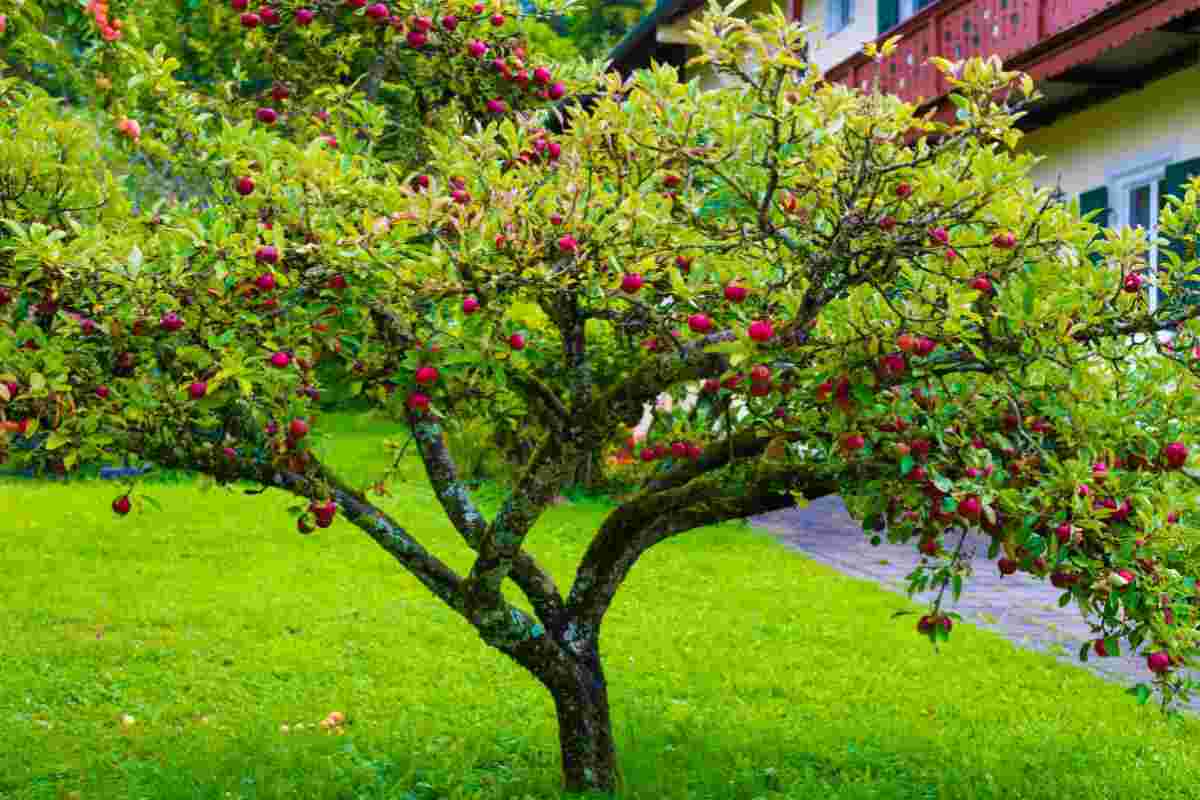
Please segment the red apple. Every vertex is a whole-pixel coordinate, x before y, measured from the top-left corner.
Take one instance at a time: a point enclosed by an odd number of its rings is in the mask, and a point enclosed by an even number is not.
[[[700,313],[689,315],[688,320],[689,329],[696,333],[705,333],[712,329],[713,325],[712,321],[707,315]]]
[[[724,295],[727,300],[731,302],[739,303],[745,300],[749,292],[745,287],[733,284],[728,284],[724,290]]]
[[[645,282],[643,276],[638,273],[628,273],[623,276],[621,284],[621,289],[628,294],[636,294],[643,286]]]
[[[477,299],[469,296],[463,299],[462,308],[464,314],[470,315],[474,313],[478,310],[480,305]]]
[[[115,499],[111,505],[113,511],[118,515],[123,516],[129,513],[131,509],[131,503],[128,493]]]
[[[1171,662],[1170,655],[1164,651],[1159,651],[1151,653],[1147,656],[1147,665],[1150,670],[1156,674],[1160,674],[1168,672],[1171,666]]]
[[[439,372],[435,367],[429,366],[422,366],[416,370],[415,377],[416,382],[423,385],[430,384],[436,381],[439,376]]]
[[[510,336],[508,340],[510,347],[514,350],[522,350],[526,345],[525,337],[520,333],[515,333]]]
[[[255,181],[249,176],[243,176],[236,181],[236,190],[241,196],[246,196],[252,193],[255,189]]]
[[[1002,576],[1012,575],[1018,570],[1018,564],[1015,560],[1005,557],[998,560],[997,564],[999,572]]]
[[[1186,464],[1189,454],[1189,449],[1183,442],[1179,441],[1168,443],[1163,450],[1169,469],[1180,469]]]
[[[772,323],[768,320],[756,320],[749,325],[748,334],[752,340],[760,343],[769,341],[774,335],[774,329]]]
[[[298,440],[303,438],[309,433],[309,426],[307,422],[300,418],[294,418],[289,425],[289,434],[293,440]]]

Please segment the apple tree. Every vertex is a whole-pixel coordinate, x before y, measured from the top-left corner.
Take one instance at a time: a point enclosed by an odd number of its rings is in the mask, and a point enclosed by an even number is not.
[[[937,64],[954,81],[960,113],[953,125],[921,119],[900,99],[825,84],[803,56],[805,32],[776,13],[749,22],[715,9],[693,31],[701,62],[736,79],[709,93],[662,67],[626,79],[550,63],[498,36],[512,9],[289,1],[263,11],[221,8],[227,27],[253,39],[253,69],[286,68],[288,96],[269,106],[234,79],[207,89],[179,81],[171,54],[118,38],[99,62],[113,83],[107,103],[67,110],[21,76],[0,80],[0,459],[41,472],[69,472],[86,463],[127,459],[270,488],[261,501],[302,505],[295,524],[302,534],[342,521],[361,530],[551,694],[557,707],[565,787],[610,790],[618,778],[600,639],[605,614],[627,574],[649,548],[677,534],[839,493],[872,539],[911,542],[924,556],[911,588],[941,587],[916,629],[935,643],[949,637],[955,616],[943,607],[970,579],[961,530],[987,532],[999,572],[1045,576],[1093,623],[1097,656],[1138,649],[1164,703],[1195,688],[1182,669],[1197,658],[1196,372],[1200,363],[1200,311],[1188,299],[1200,181],[1165,210],[1160,233],[1178,245],[1147,275],[1144,233],[1104,231],[1028,179],[1034,156],[1012,152],[1021,134],[1012,126],[1033,85],[992,60]],[[378,408],[404,421],[448,521],[477,555],[469,573],[459,574],[318,455],[320,363],[343,363]],[[646,407],[667,396],[636,459],[640,489],[606,516],[567,587],[535,558],[537,520],[579,465],[621,444]],[[494,517],[479,511],[445,441],[454,418],[510,415],[516,407],[530,422],[534,442]],[[135,205],[132,190],[138,164],[165,165],[201,190]],[[404,126],[390,105],[420,96],[429,106],[410,148],[380,145]],[[133,512],[141,495],[133,481],[112,500],[116,515]],[[1151,308],[1146,289],[1155,281],[1166,299]]]

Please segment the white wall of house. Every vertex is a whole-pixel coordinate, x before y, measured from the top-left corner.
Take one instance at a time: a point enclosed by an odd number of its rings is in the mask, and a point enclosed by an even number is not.
[[[1191,67],[1150,84],[1144,89],[1062,118],[1052,125],[1033,131],[1022,139],[1020,149],[1046,157],[1034,169],[1031,176],[1037,185],[1054,186],[1061,175],[1062,188],[1068,198],[1108,183],[1113,173],[1154,161],[1159,155],[1168,154],[1177,162],[1200,156],[1200,118],[1192,99],[1200,96],[1200,67]]]
[[[878,12],[876,0],[849,0],[851,15],[849,23],[835,31],[831,31],[827,23],[833,0],[804,0],[801,23],[809,27],[810,59],[822,73],[861,51],[865,43],[876,40],[878,32]]]

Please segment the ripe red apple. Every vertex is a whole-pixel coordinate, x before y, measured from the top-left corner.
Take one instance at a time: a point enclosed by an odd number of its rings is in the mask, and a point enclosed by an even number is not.
[[[1170,655],[1164,651],[1159,651],[1151,653],[1147,656],[1147,666],[1149,670],[1157,674],[1161,674],[1169,671],[1171,664]]]
[[[851,452],[860,450],[864,448],[866,444],[865,438],[859,434],[851,434],[843,439],[843,445],[846,450]]]
[[[1055,587],[1061,589],[1068,589],[1075,585],[1079,579],[1079,574],[1063,570],[1056,570],[1050,576],[1051,584]]]
[[[694,443],[689,443],[687,446],[687,456],[690,460],[697,461],[702,455],[703,451],[701,447]]]
[[[927,337],[922,336],[917,339],[915,350],[915,354],[919,357],[925,357],[932,353],[937,346],[935,341]]]
[[[740,383],[744,376],[740,373],[735,373],[728,376],[721,381],[721,386],[726,389],[731,390],[735,389]]]
[[[545,67],[536,67],[533,73],[533,78],[535,82],[544,85],[548,85],[552,80],[552,73]]]
[[[469,193],[463,189],[454,189],[451,193],[451,198],[456,204],[463,205],[469,203],[471,198]]]
[[[623,276],[621,284],[621,289],[625,292],[631,294],[636,294],[643,286],[645,282],[643,276],[638,273],[628,273]]]
[[[888,232],[894,229],[897,224],[897,219],[891,215],[885,215],[879,219],[878,225],[881,230]]]
[[[764,382],[769,380],[771,376],[770,368],[765,365],[760,364],[753,367],[750,373],[751,380],[755,382]]]
[[[476,312],[479,308],[480,304],[476,298],[468,296],[462,301],[462,309],[465,314],[470,315]]]
[[[981,293],[986,294],[991,293],[993,287],[989,278],[984,275],[979,275],[972,278],[969,282],[969,287]]]
[[[769,341],[774,336],[774,329],[772,323],[768,320],[756,320],[749,325],[748,334],[752,340],[760,343]]]
[[[572,235],[565,235],[560,237],[557,243],[560,250],[567,253],[575,253],[578,249],[578,242]]]
[[[1140,289],[1144,280],[1141,275],[1137,273],[1129,273],[1124,277],[1122,287],[1125,292],[1130,294],[1137,293]]]
[[[982,504],[980,498],[974,495],[968,495],[959,503],[958,510],[962,516],[971,519],[978,519],[982,512]]]
[[[992,241],[993,246],[999,249],[1012,249],[1017,244],[1017,239],[1014,233],[1010,232],[1003,232],[995,234]]]
[[[107,400],[110,396],[110,388],[104,385],[100,385],[95,388],[94,393],[96,397],[102,400]]]
[[[291,362],[291,356],[287,353],[283,351],[277,351],[269,359],[271,365],[278,368],[286,368]]]
[[[179,330],[183,327],[183,321],[175,312],[168,312],[160,318],[160,328],[165,331],[170,332],[175,332]]]
[[[883,371],[886,376],[894,378],[899,378],[905,373],[907,366],[905,356],[901,353],[892,353],[886,355],[881,358],[881,366]]]
[[[504,100],[497,98],[487,100],[486,108],[489,113],[496,114],[502,114],[506,112],[508,107]]]
[[[236,190],[241,196],[246,196],[252,193],[255,189],[255,182],[251,176],[243,176],[238,179],[236,183]]]
[[[925,555],[931,557],[936,557],[941,549],[940,542],[935,538],[927,538],[920,541],[919,548],[920,552]]]
[[[928,457],[931,447],[931,443],[928,439],[919,438],[913,440],[910,445],[913,453],[916,457],[923,459]]]
[[[639,457],[644,462],[651,462],[657,458],[657,452],[655,448],[651,447],[646,447],[641,450]]]
[[[948,233],[945,228],[939,227],[935,227],[930,229],[928,233],[931,240],[943,245],[948,244],[949,240]]]
[[[303,438],[309,433],[309,425],[304,419],[298,418],[294,418],[289,425],[289,434],[293,440],[298,440]]]
[[[261,20],[260,16],[256,13],[250,12],[241,14],[240,18],[240,22],[243,28],[250,30],[254,29],[260,24]]]
[[[407,405],[410,410],[423,412],[429,408],[430,402],[430,398],[425,394],[421,392],[412,392],[407,399]]]
[[[1186,464],[1189,453],[1188,447],[1182,441],[1176,441],[1167,444],[1163,451],[1169,468],[1172,469],[1180,469]]]
[[[1000,575],[1005,576],[1014,574],[1017,570],[1019,565],[1015,560],[1005,557],[998,560],[997,564]]]
[[[439,372],[435,367],[429,366],[422,366],[416,370],[415,377],[416,382],[423,385],[435,382],[439,376]]]
[[[712,321],[707,315],[700,313],[689,315],[688,320],[689,329],[696,333],[705,333],[712,329],[713,325]]]
[[[900,182],[895,188],[895,194],[902,199],[909,197],[912,193],[912,186],[906,182]]]
[[[307,8],[299,8],[295,13],[295,20],[298,25],[302,27],[305,27],[311,24],[315,18],[315,12]]]
[[[547,91],[548,98],[556,101],[562,99],[566,93],[566,86],[561,82],[557,82],[552,84]]]
[[[896,344],[899,349],[904,352],[911,352],[915,351],[917,344],[917,338],[908,333],[903,333],[897,339]]]
[[[764,397],[770,394],[772,390],[772,387],[769,381],[767,382],[752,382],[750,390],[751,396],[758,397]]]
[[[1136,576],[1128,570],[1124,569],[1117,569],[1116,574],[1120,579],[1124,581],[1124,586],[1122,587],[1132,585],[1136,580]]]
[[[128,494],[119,497],[114,500],[111,505],[113,511],[118,515],[123,516],[129,513],[131,509],[131,502]]]
[[[739,303],[745,300],[748,295],[748,291],[746,287],[741,286],[734,284],[728,284],[724,290],[724,295],[727,300],[731,302]]]
[[[684,442],[676,441],[671,446],[671,453],[674,458],[685,458],[688,453],[688,445]]]
[[[452,32],[457,28],[459,21],[456,15],[445,15],[441,20],[441,25],[444,30]]]
[[[276,247],[269,245],[257,247],[255,254],[256,261],[262,264],[274,265],[279,261],[279,254]]]
[[[276,286],[276,280],[274,275],[268,272],[260,274],[256,279],[255,284],[258,289],[264,291],[268,291],[273,290]]]
[[[256,110],[255,116],[258,121],[265,124],[274,124],[278,118],[278,114],[273,108],[263,107]]]
[[[702,385],[702,391],[709,394],[716,393],[721,387],[721,381],[711,378],[705,380]]]
[[[1093,641],[1093,649],[1096,654],[1101,657],[1108,657],[1108,653],[1103,639],[1097,639]]]
[[[477,58],[481,58],[488,52],[488,47],[484,42],[477,40],[473,40],[468,44],[467,49],[470,56]]]
[[[501,27],[505,22],[505,18],[503,14],[498,13],[491,15],[490,20],[491,24],[495,27]]]
[[[510,347],[514,350],[522,350],[526,345],[525,337],[520,333],[515,333],[510,336],[508,340]]]

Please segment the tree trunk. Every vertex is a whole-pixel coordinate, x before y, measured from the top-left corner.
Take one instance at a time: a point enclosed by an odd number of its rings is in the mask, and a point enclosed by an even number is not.
[[[617,763],[605,680],[597,657],[590,668],[581,666],[577,673],[579,679],[571,685],[552,690],[557,712],[565,791],[570,792],[614,792],[617,785]]]

